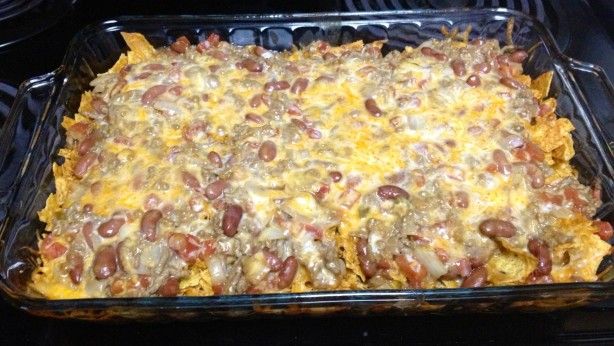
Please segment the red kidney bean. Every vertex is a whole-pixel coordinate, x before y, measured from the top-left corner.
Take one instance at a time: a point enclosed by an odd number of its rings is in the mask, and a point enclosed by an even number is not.
[[[467,258],[463,258],[455,262],[450,265],[448,271],[445,275],[445,278],[453,279],[457,277],[461,277],[464,278],[470,275],[472,270],[471,263]]]
[[[314,195],[317,200],[323,200],[330,191],[330,189],[329,185],[323,184],[325,185],[321,185],[317,192],[316,191]]]
[[[442,61],[446,59],[446,55],[433,49],[429,47],[424,47],[422,48],[421,49],[421,53],[426,56],[432,57],[438,60]]]
[[[232,204],[227,204],[222,220],[222,229],[224,234],[229,237],[233,237],[237,233],[238,229],[243,213],[243,209],[240,205]]]
[[[511,174],[511,166],[508,161],[505,154],[502,150],[498,149],[497,149],[493,151],[493,160],[496,164],[497,170],[500,174],[507,175]]]
[[[93,205],[90,203],[88,203],[83,206],[82,211],[84,213],[91,213],[93,210]]]
[[[381,117],[383,114],[382,110],[379,108],[375,100],[371,98],[369,98],[364,102],[365,107],[370,114],[375,117]]]
[[[454,205],[459,208],[467,208],[469,204],[469,196],[467,192],[463,191],[458,191],[454,193]]]
[[[526,142],[525,147],[526,151],[528,152],[530,156],[532,161],[536,161],[540,162],[544,161],[545,157],[544,153],[539,146],[531,142]]]
[[[168,90],[170,94],[174,95],[175,96],[179,96],[182,94],[183,88],[181,85],[175,85]]]
[[[89,151],[95,145],[97,138],[96,132],[94,131],[93,131],[85,137],[79,144],[77,149],[79,154],[83,155]]]
[[[91,250],[94,250],[94,247],[93,242],[91,237],[93,232],[93,223],[90,221],[88,221],[83,224],[81,231],[86,242],[86,243]]]
[[[292,281],[293,281],[295,276],[298,269],[298,262],[294,256],[288,256],[284,261],[278,275],[279,280],[277,285],[279,289],[284,289],[291,285]]]
[[[216,180],[206,186],[204,191],[205,197],[209,199],[209,200],[213,200],[219,197],[223,192],[226,186],[226,182],[223,180]]]
[[[277,256],[277,254],[269,250],[268,248],[264,248],[263,251],[267,264],[271,270],[271,271],[276,272],[282,269],[283,265],[283,261]]]
[[[182,171],[181,174],[182,180],[186,186],[193,190],[197,192],[201,190],[201,185],[197,178],[192,174],[186,171]]]
[[[254,113],[247,113],[245,116],[245,120],[259,124],[260,124],[264,123],[264,119],[259,115]]]
[[[597,227],[598,231],[596,234],[604,241],[609,241],[614,235],[614,230],[610,223],[606,221],[603,221],[597,220],[593,222],[593,225]]]
[[[92,152],[88,152],[80,157],[74,166],[73,173],[76,177],[80,179],[84,177],[92,166],[94,165],[98,157],[98,155]]]
[[[337,58],[338,57],[334,54],[330,52],[326,52],[323,56],[323,59],[326,61],[333,60]]]
[[[393,185],[385,185],[378,187],[377,195],[384,200],[391,200],[400,198],[404,198],[409,199],[409,193],[405,190],[397,186]]]
[[[517,230],[515,226],[511,222],[499,219],[493,218],[483,220],[479,226],[480,232],[484,235],[490,237],[501,237],[508,238],[512,237],[516,234]]]
[[[480,77],[478,75],[474,74],[473,74],[469,76],[466,81],[467,84],[472,87],[476,87],[480,85],[481,83]]]
[[[414,260],[409,258],[405,255],[398,255],[394,258],[401,272],[406,278],[407,281],[411,287],[417,288],[421,287],[423,279],[427,276],[427,272],[425,268],[418,262]]]
[[[151,209],[144,213],[141,219],[140,231],[146,240],[151,241],[155,241],[157,232],[157,228],[159,221],[163,216],[161,211],[157,209]]]
[[[292,124],[293,124],[301,130],[305,131],[305,130],[309,129],[308,128],[307,124],[303,121],[298,119],[291,119]]]
[[[108,278],[116,273],[117,269],[117,261],[116,250],[112,246],[108,245],[99,249],[94,258],[92,268],[94,275],[97,280],[103,280]]]
[[[141,98],[141,103],[145,105],[149,105],[150,104],[157,98],[165,92],[167,91],[168,87],[169,86],[163,85],[154,85],[144,92],[144,93]]]
[[[469,42],[470,45],[479,46],[481,46],[485,44],[485,39],[479,37],[474,39]]]
[[[341,172],[337,171],[331,171],[330,173],[329,171],[329,175],[334,183],[339,182],[342,178],[343,176]]]
[[[521,49],[518,49],[511,53],[510,58],[511,61],[517,63],[521,63],[528,57],[528,53],[525,51]]]
[[[272,161],[276,157],[277,151],[276,145],[274,142],[270,141],[264,141],[261,145],[258,152],[258,157],[262,160],[266,162]]]
[[[221,157],[217,152],[213,151],[212,151],[208,153],[207,158],[210,163],[218,167],[218,168],[222,168],[223,167],[223,163]]]
[[[524,85],[520,82],[517,80],[510,77],[502,77],[499,81],[500,83],[509,88],[514,89],[519,89],[524,87]]]
[[[549,247],[547,243],[541,240],[537,239],[530,239],[528,243],[528,249],[530,253],[538,259],[538,263],[534,273],[540,276],[550,274],[552,267],[552,262],[551,253]]]
[[[157,291],[157,292],[160,296],[167,297],[173,297],[178,295],[179,291],[179,281],[176,277],[171,277],[167,279],[165,283],[160,286]]]
[[[273,81],[265,83],[263,88],[266,92],[270,92],[278,90],[282,90],[289,89],[290,85],[287,81],[283,80],[281,81]]]
[[[170,234],[167,241],[169,248],[175,251],[179,257],[189,264],[193,264],[197,259],[211,254],[215,251],[215,247],[212,241],[203,241],[199,238],[190,234],[177,233],[175,232]]]
[[[107,221],[100,224],[97,230],[99,235],[103,237],[108,238],[116,235],[119,231],[121,227],[125,224],[126,220],[122,217],[117,217],[115,216]]]
[[[299,106],[293,103],[288,106],[287,114],[288,112],[288,114],[296,116],[301,115],[302,111],[299,107]]]
[[[139,73],[136,77],[135,75],[135,79],[140,80],[148,78],[153,73],[149,72],[144,72],[140,74]]]
[[[313,128],[308,128],[306,131],[307,134],[309,138],[314,139],[321,139],[322,135],[320,131]]]
[[[180,53],[184,53],[190,45],[190,41],[184,36],[180,36],[182,37],[177,38],[176,41],[171,44],[170,48],[175,52]]]
[[[466,288],[472,288],[481,287],[485,285],[488,277],[488,272],[485,267],[481,266],[472,270],[468,277],[463,280],[461,287]]]
[[[252,108],[256,108],[259,107],[262,102],[261,94],[256,94],[249,100],[249,104]]]
[[[465,75],[466,74],[466,70],[464,61],[460,59],[454,59],[450,64],[451,67],[455,75],[460,77]]]
[[[71,280],[74,284],[78,284],[81,282],[84,265],[83,256],[76,252],[72,251],[67,254],[67,263],[69,267],[68,273]]]
[[[259,63],[252,59],[248,58],[246,58],[239,63],[239,66],[246,69],[247,71],[252,72],[262,72],[263,68],[263,66]]]
[[[377,271],[377,267],[376,263],[369,258],[368,251],[368,241],[364,238],[358,238],[356,242],[356,251],[360,266],[361,270],[367,279],[371,278],[375,275]]]
[[[473,70],[479,73],[485,74],[490,72],[491,70],[490,64],[489,64],[485,62],[481,63],[478,63],[474,65],[473,66]]]
[[[143,67],[144,70],[155,71],[160,71],[165,70],[165,69],[164,65],[157,63],[151,63],[153,64],[149,64]]]
[[[309,82],[308,79],[304,78],[297,78],[292,85],[290,89],[290,92],[294,94],[300,95],[303,91],[305,91],[308,86]]]
[[[545,184],[545,179],[543,171],[536,165],[532,163],[527,163],[525,165],[527,172],[527,177],[528,175],[530,181],[531,187],[537,189],[543,187]]]
[[[266,55],[267,52],[269,52],[268,50],[260,46],[255,46],[253,50],[252,51],[254,55],[261,57],[265,55]]]

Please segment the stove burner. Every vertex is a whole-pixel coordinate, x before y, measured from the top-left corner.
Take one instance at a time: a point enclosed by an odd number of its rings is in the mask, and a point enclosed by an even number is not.
[[[402,10],[407,10],[423,8],[432,9],[442,9],[458,7],[481,8],[488,8],[501,7],[519,11],[536,18],[543,23],[553,34],[557,42],[562,51],[568,46],[570,37],[570,32],[568,27],[569,23],[566,13],[560,4],[555,0],[344,0],[347,11],[367,11]]]
[[[59,19],[68,14],[77,0],[0,0],[0,49],[12,44],[28,38],[48,28],[57,23]]]
[[[28,11],[34,7],[38,6],[43,0],[0,0],[0,22],[19,15]]]

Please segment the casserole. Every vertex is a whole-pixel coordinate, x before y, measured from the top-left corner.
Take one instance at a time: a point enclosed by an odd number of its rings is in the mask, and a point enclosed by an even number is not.
[[[100,28],[88,28],[76,38],[61,69],[43,79],[32,80],[30,91],[37,91],[41,81],[47,81],[45,90],[52,94],[44,113],[38,120],[29,147],[16,178],[17,184],[1,185],[10,192],[6,197],[11,203],[5,205],[10,214],[4,221],[2,231],[6,246],[3,253],[3,286],[8,296],[34,312],[45,313],[47,305],[61,310],[72,301],[47,301],[34,297],[25,291],[28,274],[32,269],[32,252],[27,249],[36,243],[36,232],[26,232],[27,227],[36,226],[34,212],[40,209],[51,189],[50,156],[61,144],[60,120],[65,111],[75,113],[81,93],[96,73],[105,71],[114,63],[120,51],[118,31],[137,31],[143,33],[155,46],[167,45],[178,36],[199,37],[214,29],[231,42],[239,45],[259,43],[270,49],[288,49],[292,43],[304,44],[317,39],[324,39],[334,45],[354,41],[359,38],[369,41],[388,38],[388,49],[401,48],[409,44],[414,46],[431,37],[439,37],[442,23],[464,30],[471,23],[473,36],[495,37],[503,42],[508,19],[515,17],[514,44],[525,47],[533,47],[525,70],[534,77],[548,70],[556,71],[553,88],[559,101],[558,114],[568,114],[575,127],[576,164],[586,184],[599,179],[603,187],[604,199],[609,200],[611,168],[609,151],[604,145],[607,140],[599,130],[602,124],[594,119],[584,103],[582,91],[571,84],[568,69],[580,67],[593,71],[589,67],[563,59],[552,44],[552,40],[539,24],[519,14],[500,11],[423,12],[390,13],[382,20],[360,20],[351,15],[336,16],[332,14],[319,16],[317,21],[307,15],[293,15],[286,17],[184,17],[161,31],[159,22],[165,18],[136,18],[107,22]],[[363,311],[376,305],[376,309],[399,307],[402,312],[438,309],[454,309],[455,297],[462,300],[471,297],[471,302],[459,306],[470,309],[498,309],[496,304],[507,302],[507,307],[541,309],[567,306],[611,296],[611,285],[606,282],[510,287],[490,287],[481,289],[323,292],[290,294],[191,298],[152,298],[73,301],[77,307],[70,312],[94,318],[91,313],[97,309],[104,316],[117,314],[129,316],[136,312],[139,317],[154,313],[157,309],[164,311],[174,306],[183,312],[229,311],[244,312],[251,310],[281,312],[288,304],[299,302],[299,312],[304,308],[309,311],[344,309],[343,302],[349,300],[356,302],[349,308]],[[5,132],[11,136],[18,128],[18,119],[10,118]],[[598,212],[598,217],[608,221],[608,203]],[[13,152],[12,161],[5,160],[2,167],[21,158]],[[245,22],[263,20],[261,27]],[[6,170],[7,181],[12,181],[11,170]],[[610,91],[607,81],[603,81],[605,93]],[[12,114],[17,117],[20,101]],[[215,306],[206,306],[208,302],[215,302]],[[6,155],[12,149],[6,145]],[[477,304],[487,302],[494,297],[490,304]],[[601,278],[607,281],[607,272]],[[292,17],[294,22],[286,23]]]

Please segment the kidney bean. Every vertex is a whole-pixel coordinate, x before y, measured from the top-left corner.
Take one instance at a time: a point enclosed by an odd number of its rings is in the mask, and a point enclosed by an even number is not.
[[[411,287],[417,288],[421,287],[422,280],[427,276],[427,272],[423,265],[405,255],[398,255],[394,257],[394,258],[402,274],[405,276],[408,283]]]
[[[169,277],[164,284],[163,284],[158,288],[157,292],[160,296],[167,297],[173,297],[178,295],[179,291],[179,281],[177,278],[173,277]]]
[[[501,237],[508,238],[512,237],[516,234],[517,230],[515,226],[511,222],[499,219],[491,218],[482,221],[479,227],[480,232],[486,236],[491,237]]]
[[[429,47],[425,47],[421,48],[421,53],[426,56],[432,57],[438,60],[442,61],[446,59],[447,58],[446,55],[433,49]]]
[[[511,172],[511,167],[507,159],[505,154],[502,150],[498,149],[497,149],[493,151],[493,161],[494,161],[497,168],[497,171],[501,174],[505,175],[509,175]]]
[[[593,225],[597,227],[598,231],[596,234],[604,241],[609,241],[614,235],[614,230],[610,223],[606,221],[595,220],[597,221],[593,221]]]
[[[263,251],[267,264],[271,270],[271,271],[276,272],[282,269],[283,267],[283,262],[277,255],[277,254],[271,251],[267,248],[264,248]]]
[[[151,241],[155,241],[156,237],[157,229],[158,224],[163,215],[161,211],[157,209],[151,209],[144,213],[141,219],[140,231],[146,240]]]
[[[67,254],[67,262],[69,270],[68,273],[71,280],[75,285],[81,282],[84,265],[83,256],[77,252],[72,251]]]
[[[491,70],[491,65],[485,62],[481,62],[483,63],[478,63],[474,65],[473,66],[473,70],[479,73],[485,74],[490,72]]]
[[[361,270],[367,279],[371,278],[375,275],[377,271],[377,267],[376,263],[369,258],[368,251],[368,241],[364,238],[358,238],[356,242],[356,251],[360,266]]]
[[[296,116],[301,115],[302,111],[297,104],[293,103],[288,106],[287,112],[288,114]]]
[[[484,45],[486,41],[482,38],[479,37],[469,41],[469,45],[480,46]]]
[[[470,275],[472,270],[471,263],[468,259],[463,258],[455,262],[450,265],[448,271],[445,275],[445,278],[453,279],[459,277],[465,278]]]
[[[86,242],[86,243],[91,250],[94,250],[94,247],[92,239],[93,227],[93,223],[90,221],[88,221],[83,224],[81,231]]]
[[[259,149],[258,153],[258,157],[262,160],[266,162],[269,162],[276,158],[277,150],[276,145],[274,142],[270,141],[267,140],[262,143]]]
[[[405,190],[397,186],[393,185],[385,185],[378,187],[377,195],[384,200],[391,200],[400,198],[404,198],[409,199],[409,193]]]
[[[175,96],[179,96],[182,94],[183,88],[181,85],[176,85],[172,87],[167,91],[171,94]]]
[[[547,243],[541,240],[537,239],[530,239],[528,243],[528,248],[530,253],[538,259],[538,263],[534,273],[540,275],[546,275],[550,274],[552,267],[552,262],[551,253],[549,247]]]
[[[195,191],[199,192],[201,189],[201,185],[197,178],[192,174],[186,171],[182,171],[181,174],[182,180],[186,186]]]
[[[172,43],[170,47],[172,51],[179,53],[185,53],[185,52],[190,45],[190,41],[184,36],[180,36],[182,37],[177,38],[175,42]]]
[[[474,74],[473,74],[469,76],[466,81],[467,84],[472,87],[476,87],[480,85],[481,83],[480,77],[478,75]]]
[[[245,119],[248,121],[254,122],[255,123],[260,124],[264,123],[264,119],[259,115],[254,113],[248,113],[245,115]]]
[[[510,58],[511,61],[517,63],[521,63],[528,57],[528,53],[525,51],[521,49],[518,49],[511,53]]]
[[[222,229],[224,234],[229,237],[233,237],[237,233],[238,229],[243,213],[243,209],[240,205],[234,204],[227,204],[222,220]]]
[[[526,142],[525,147],[526,151],[528,152],[530,156],[532,161],[536,161],[540,162],[544,161],[545,157],[544,153],[539,146],[531,142]]]
[[[84,177],[92,166],[95,164],[98,157],[98,155],[92,152],[88,152],[80,157],[76,163],[73,170],[73,174],[80,179]]]
[[[139,73],[136,77],[135,75],[135,79],[139,80],[146,79],[150,76],[151,76],[152,73],[150,72],[144,72],[140,74]]]
[[[94,258],[92,268],[94,275],[97,280],[103,280],[108,278],[116,273],[117,269],[117,258],[115,249],[111,245],[106,245],[99,249]]]
[[[301,93],[305,91],[308,86],[309,82],[308,79],[304,78],[300,77],[302,78],[297,78],[292,85],[290,89],[290,92],[294,94],[300,95]]]
[[[517,80],[510,77],[502,77],[499,81],[500,83],[509,88],[514,89],[519,89],[524,87],[524,85],[520,82]]]
[[[261,94],[256,94],[249,100],[249,104],[252,108],[256,108],[259,107],[262,102]]]
[[[145,70],[154,71],[160,71],[165,70],[165,69],[164,65],[157,63],[154,63],[146,65],[142,68]]]
[[[309,138],[314,139],[321,139],[322,135],[320,131],[316,129],[312,128],[308,128],[306,131],[307,134]]]
[[[469,204],[469,196],[467,192],[463,191],[458,191],[454,193],[454,205],[459,208],[467,208]]]
[[[337,171],[331,171],[330,173],[329,171],[329,175],[334,183],[339,182],[342,178],[343,176],[341,172]]]
[[[208,153],[207,158],[210,163],[218,167],[218,168],[222,168],[223,167],[223,163],[221,157],[217,152],[213,151],[212,151]]]
[[[79,154],[83,155],[86,153],[95,145],[97,137],[95,131],[93,131],[85,137],[79,144],[77,149]]]
[[[84,205],[82,209],[82,212],[87,214],[92,212],[93,210],[93,205],[90,203],[88,203]]]
[[[461,287],[466,288],[472,288],[481,287],[485,285],[488,277],[488,272],[486,268],[482,266],[472,270],[470,274],[462,281]]]
[[[375,100],[371,98],[369,98],[364,102],[365,107],[370,114],[375,117],[381,117],[383,114],[382,110],[379,108]]]
[[[206,198],[210,200],[213,200],[219,197],[223,192],[226,186],[226,182],[223,180],[216,180],[205,187],[204,193]]]
[[[466,70],[464,61],[460,59],[454,59],[451,63],[450,65],[455,75],[460,77],[465,75],[466,74]]]
[[[263,66],[259,63],[252,59],[248,58],[246,58],[239,63],[239,66],[246,69],[247,71],[252,72],[262,72],[263,68]]]
[[[537,189],[543,187],[545,184],[545,179],[543,171],[536,165],[532,163],[527,163],[525,165],[527,172],[527,177],[528,175],[530,181],[531,187]]]
[[[293,281],[295,276],[298,269],[298,262],[294,256],[288,256],[284,261],[278,275],[279,280],[277,287],[280,289],[284,289],[291,285],[292,281]]]
[[[97,230],[99,235],[103,237],[108,238],[114,236],[118,233],[120,229],[126,222],[125,218],[121,217],[114,216],[107,221],[100,224]]]
[[[265,83],[263,88],[266,92],[270,92],[278,90],[282,90],[289,89],[290,85],[287,81],[283,80],[281,81],[273,81]]]
[[[150,104],[161,95],[168,90],[168,86],[164,85],[154,85],[145,91],[141,98],[141,103],[145,105],[149,105]]]

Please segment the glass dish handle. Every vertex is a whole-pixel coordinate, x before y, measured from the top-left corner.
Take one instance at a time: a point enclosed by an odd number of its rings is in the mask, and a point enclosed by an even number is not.
[[[22,83],[17,93],[15,100],[4,125],[0,132],[0,221],[4,219],[9,212],[8,207],[18,187],[16,182],[20,181],[19,177],[24,173],[32,148],[40,135],[40,125],[46,118],[51,105],[58,101],[59,92],[64,79],[57,70],[53,72],[32,78]],[[2,230],[0,230],[0,237],[2,237]]]
[[[614,174],[614,87],[601,67],[569,58],[568,57],[566,62],[567,68],[565,73],[573,85],[568,86],[576,91],[575,101],[583,105],[581,112],[587,123],[593,125],[587,130],[591,131],[594,138],[604,137],[602,142],[608,144],[605,146],[595,143],[607,166],[606,169],[612,174]]]

